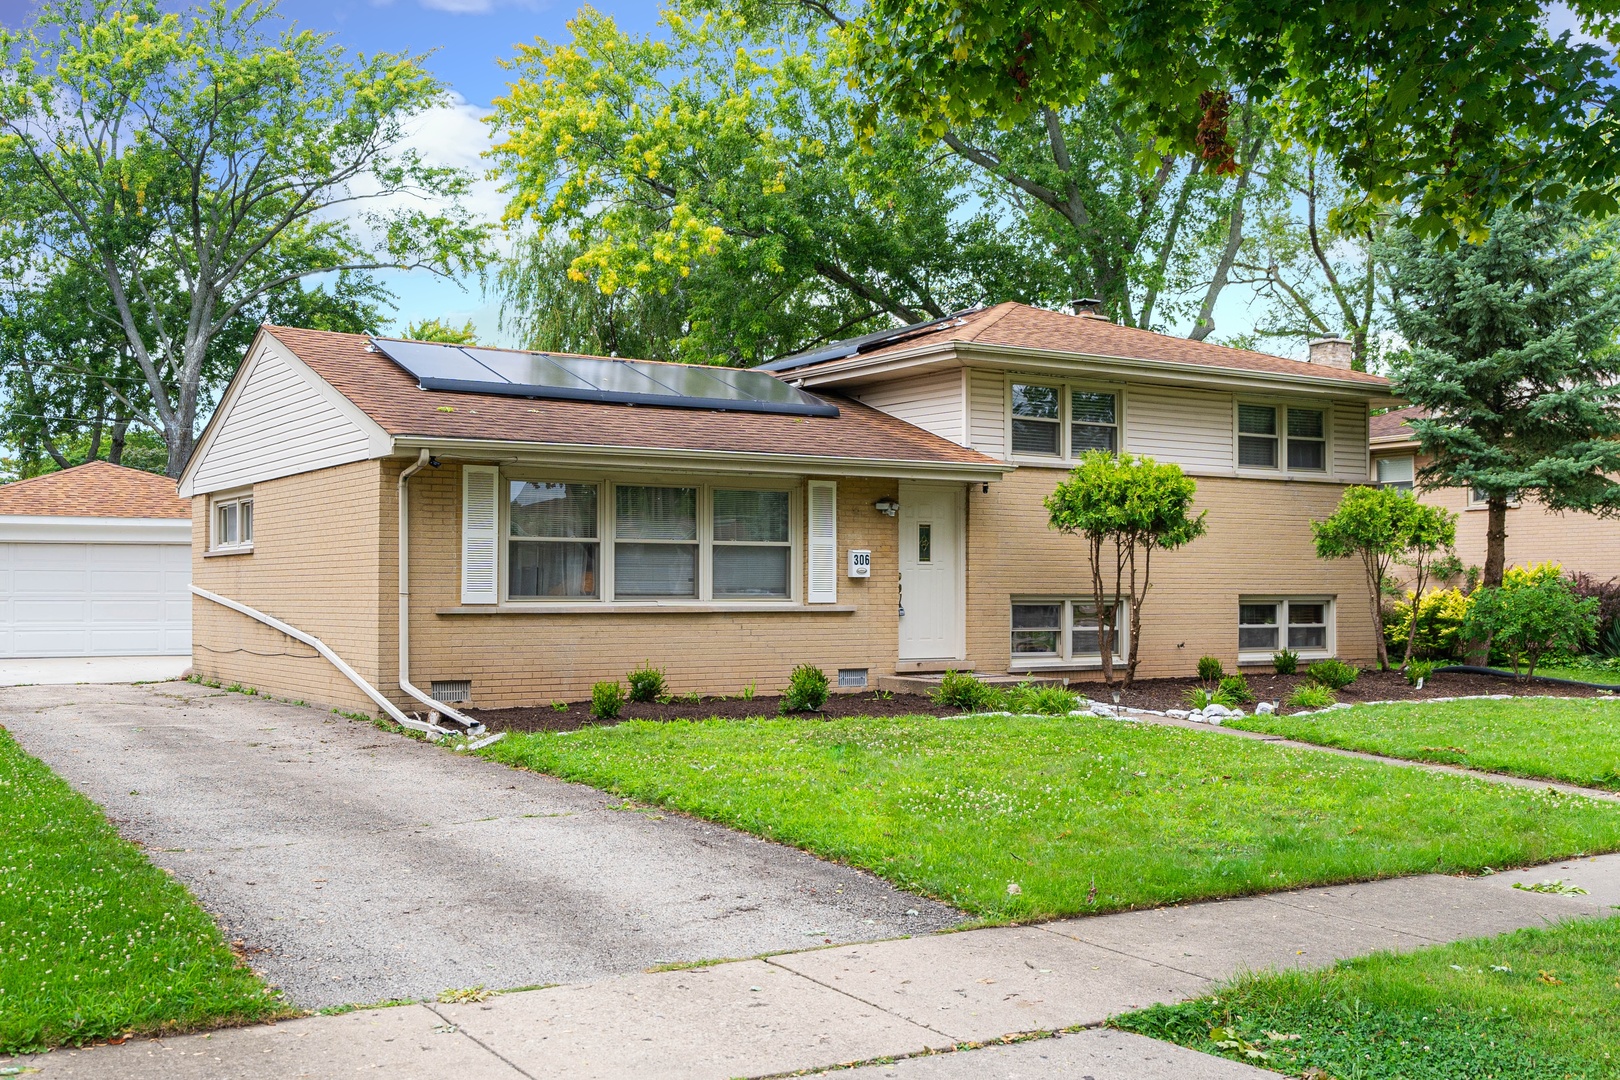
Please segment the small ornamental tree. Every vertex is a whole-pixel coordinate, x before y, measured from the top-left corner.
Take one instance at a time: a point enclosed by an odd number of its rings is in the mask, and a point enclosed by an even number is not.
[[[1529,680],[1543,654],[1559,652],[1577,652],[1589,645],[1596,632],[1599,599],[1577,597],[1563,578],[1557,576],[1497,587],[1482,587],[1473,594],[1461,631],[1465,640],[1492,641],[1492,645],[1510,658],[1516,678]]]
[[[1320,558],[1360,558],[1365,572],[1370,610],[1374,627],[1382,627],[1381,604],[1385,584],[1391,565],[1398,561],[1412,565],[1419,571],[1418,595],[1431,560],[1440,550],[1451,547],[1455,541],[1455,516],[1441,508],[1425,505],[1397,489],[1358,486],[1347,488],[1336,511],[1326,520],[1311,523],[1317,553]],[[1377,657],[1381,671],[1389,668],[1386,642],[1381,631],[1377,636]],[[1408,634],[1407,660],[1411,652],[1411,638]]]
[[[1091,450],[1045,501],[1051,527],[1086,540],[1097,617],[1103,679],[1111,690],[1115,685],[1115,607],[1122,602],[1128,603],[1130,618],[1129,646],[1123,686],[1131,686],[1137,668],[1142,606],[1150,586],[1151,557],[1154,550],[1174,550],[1204,534],[1206,513],[1189,514],[1197,486],[1177,465],[1157,463],[1153,458]],[[1111,575],[1112,593],[1105,591]]]

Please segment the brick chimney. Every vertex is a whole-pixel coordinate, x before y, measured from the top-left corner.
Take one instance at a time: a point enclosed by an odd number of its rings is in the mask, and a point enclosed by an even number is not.
[[[1336,337],[1325,337],[1309,341],[1309,363],[1346,370],[1352,369],[1353,345],[1349,340]]]

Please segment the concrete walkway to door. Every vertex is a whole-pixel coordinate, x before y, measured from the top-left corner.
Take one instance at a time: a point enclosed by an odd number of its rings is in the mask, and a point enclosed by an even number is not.
[[[898,890],[870,875],[709,823],[630,807],[603,792],[450,752],[324,712],[181,682],[150,685],[27,687],[0,690],[0,725],[107,813],[159,865],[173,872],[247,951],[255,968],[304,1008],[437,996],[442,990],[483,985],[494,989],[591,980],[668,963],[710,960],[931,931],[961,922],[961,912]]]

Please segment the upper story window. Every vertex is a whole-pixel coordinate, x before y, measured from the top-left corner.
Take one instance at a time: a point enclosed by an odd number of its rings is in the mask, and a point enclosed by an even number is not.
[[[253,498],[251,493],[216,497],[212,503],[210,550],[242,550],[251,549],[253,542]]]
[[[1011,384],[1011,451],[1013,456],[1077,458],[1092,450],[1118,452],[1120,445],[1119,397],[1113,392],[1055,384],[1015,382]]]
[[[1390,487],[1409,492],[1413,490],[1415,477],[1415,459],[1411,456],[1379,458],[1375,462],[1375,480],[1379,487]]]
[[[1238,467],[1255,469],[1277,469],[1280,462],[1285,462],[1287,471],[1326,472],[1326,412],[1321,409],[1248,403],[1238,403]]]
[[[1061,395],[1057,387],[1043,385],[1014,383],[1012,387],[1012,453],[1055,457],[1060,455],[1062,426],[1061,407]]]
[[[507,531],[507,596],[513,600],[567,599],[620,601],[790,599],[793,575],[792,495],[789,490],[697,486],[663,486],[511,479],[508,484]]]

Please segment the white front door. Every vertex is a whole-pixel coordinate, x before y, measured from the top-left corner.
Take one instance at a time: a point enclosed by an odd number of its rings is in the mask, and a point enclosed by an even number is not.
[[[902,482],[899,489],[899,561],[901,600],[899,655],[901,662],[963,659],[963,487],[959,486],[935,486]]]

